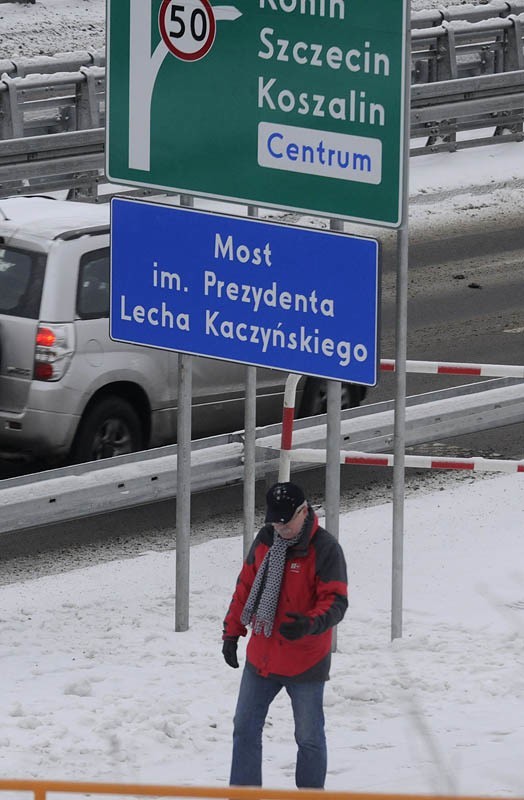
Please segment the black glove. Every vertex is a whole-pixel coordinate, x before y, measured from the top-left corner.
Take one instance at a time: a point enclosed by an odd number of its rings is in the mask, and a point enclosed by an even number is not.
[[[312,619],[304,615],[296,613],[288,613],[285,615],[295,621],[289,622],[284,622],[279,626],[279,631],[284,638],[291,640],[297,640],[310,633],[313,621]]]
[[[237,657],[238,637],[227,637],[223,641],[222,653],[227,664],[233,668],[238,668],[239,665]]]

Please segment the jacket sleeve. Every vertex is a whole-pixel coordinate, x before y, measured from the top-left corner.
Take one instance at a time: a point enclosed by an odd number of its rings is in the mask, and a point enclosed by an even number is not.
[[[223,624],[223,632],[222,639],[233,637],[244,636],[247,634],[247,628],[241,621],[241,615],[245,604],[249,595],[256,573],[255,561],[257,548],[261,546],[258,535],[253,542],[239,574],[234,592],[227,612]]]
[[[322,535],[315,537],[316,559],[317,594],[315,605],[308,614],[313,620],[310,634],[314,635],[323,633],[342,620],[348,607],[347,590],[347,571],[345,559],[341,546],[333,536],[322,530]]]

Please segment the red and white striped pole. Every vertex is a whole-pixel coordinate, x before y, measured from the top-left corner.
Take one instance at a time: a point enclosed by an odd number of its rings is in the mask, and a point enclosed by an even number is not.
[[[499,377],[524,378],[524,365],[501,365],[453,362],[440,362],[409,360],[406,363],[406,372],[445,375],[458,375],[482,377]],[[296,391],[301,375],[290,373],[286,381],[283,410],[279,474],[279,481],[288,481],[290,475],[291,455],[295,407]],[[395,359],[380,359],[380,370],[394,372],[396,367]],[[406,456],[406,466],[419,466],[424,468],[423,464],[408,463],[407,459],[420,458],[415,456]],[[456,468],[466,469],[475,467],[461,466]],[[389,464],[377,464],[385,466],[391,466],[393,462]],[[487,459],[491,465],[496,461]],[[292,460],[297,460],[295,456],[296,450]],[[390,459],[394,456],[383,456]]]
[[[290,478],[291,454],[295,408],[296,390],[302,375],[291,373],[286,380],[283,409],[279,467],[278,482],[287,482]]]
[[[407,372],[446,375],[456,375],[490,377],[503,377],[524,378],[524,366],[520,365],[502,365],[448,362],[439,362],[408,360],[406,363]],[[395,371],[395,359],[381,359],[380,364],[381,371]]]
[[[480,457],[464,458],[453,458],[410,455],[405,455],[405,466],[428,469],[469,470],[502,472],[511,473],[524,473],[524,459],[520,460],[489,459]],[[394,456],[390,454],[373,454],[356,451],[340,451],[340,463],[345,464],[390,467],[394,466]],[[328,454],[325,449],[301,448],[292,451],[290,457],[292,461],[307,463],[324,463]]]

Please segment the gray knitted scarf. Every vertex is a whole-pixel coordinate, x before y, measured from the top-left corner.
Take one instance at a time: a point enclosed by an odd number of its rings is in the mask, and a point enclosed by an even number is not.
[[[281,538],[274,530],[274,537],[272,545],[265,555],[257,572],[247,600],[241,615],[241,622],[246,626],[250,625],[256,634],[263,632],[266,637],[271,637],[281,586],[285,563],[287,549],[298,542],[304,528],[292,539],[288,540]]]

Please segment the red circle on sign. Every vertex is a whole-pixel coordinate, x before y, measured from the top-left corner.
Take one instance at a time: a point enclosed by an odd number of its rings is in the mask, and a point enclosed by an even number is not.
[[[174,44],[166,25],[166,15],[173,0],[163,0],[159,13],[159,30],[162,38],[171,53],[181,60],[188,61],[195,61],[201,59],[208,53],[212,46],[215,38],[216,30],[216,22],[212,7],[209,0],[199,0],[205,11],[209,24],[209,30],[205,40],[201,47],[197,50],[188,52],[183,50]],[[188,0],[180,0],[179,5],[184,4]],[[178,20],[179,25],[186,25],[180,20]]]

